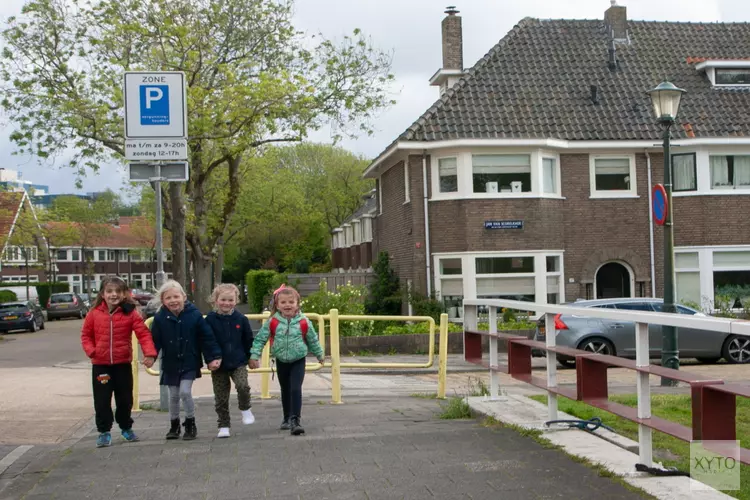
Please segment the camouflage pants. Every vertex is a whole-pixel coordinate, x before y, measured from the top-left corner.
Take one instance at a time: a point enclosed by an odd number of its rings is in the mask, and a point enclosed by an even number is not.
[[[229,401],[231,389],[231,384],[230,379],[234,384],[238,395],[239,409],[243,411],[251,408],[250,398],[250,388],[248,380],[248,373],[245,366],[242,366],[232,371],[224,371],[220,370],[212,372],[212,381],[215,398],[215,409],[218,416],[218,427],[230,427],[230,422]]]

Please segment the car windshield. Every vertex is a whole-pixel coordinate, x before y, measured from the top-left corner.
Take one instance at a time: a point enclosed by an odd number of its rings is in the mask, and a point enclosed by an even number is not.
[[[52,295],[50,299],[51,304],[52,303],[66,303],[73,302],[73,295],[71,294],[60,294],[56,295]]]
[[[0,310],[11,310],[24,309],[27,307],[25,304],[17,303],[7,303],[3,304],[0,304]]]

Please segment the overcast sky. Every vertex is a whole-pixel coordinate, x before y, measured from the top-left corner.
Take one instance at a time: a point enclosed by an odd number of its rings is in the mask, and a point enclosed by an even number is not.
[[[509,2],[501,0],[439,1],[431,0],[296,0],[295,20],[298,28],[313,34],[319,32],[330,38],[340,37],[355,28],[361,28],[379,48],[393,53],[393,70],[396,80],[393,90],[397,104],[380,115],[375,123],[376,133],[373,137],[345,141],[342,145],[353,152],[374,158],[438,98],[438,88],[429,86],[428,80],[440,66],[442,61],[440,24],[446,5],[456,5],[463,22],[464,64],[468,69],[509,31],[517,22],[525,17],[548,19],[602,19],[604,12],[610,5],[610,0],[526,0],[522,2]],[[715,22],[745,22],[750,20],[750,0],[618,0],[618,4],[626,6],[628,19]],[[13,147],[8,139],[13,123],[0,123],[0,167],[21,170],[25,178],[36,183],[49,185],[52,193],[76,192],[73,175],[64,168],[39,167],[35,159],[12,156]],[[122,188],[125,170],[115,165],[104,166],[99,176],[90,175],[85,182],[83,192]],[[19,13],[26,0],[1,0],[0,5],[0,20]],[[315,133],[310,139],[323,142],[329,142],[329,132]]]

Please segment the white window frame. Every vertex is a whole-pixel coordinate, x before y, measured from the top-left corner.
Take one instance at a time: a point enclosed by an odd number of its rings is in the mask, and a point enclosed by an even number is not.
[[[65,249],[54,249],[55,255],[55,260],[59,262],[61,262],[68,261],[70,257],[70,253],[69,250]],[[63,258],[59,258],[59,252],[65,252],[65,257]]]
[[[675,273],[699,271],[700,286],[701,306],[705,309],[714,311],[714,277],[713,275],[715,271],[745,271],[750,270],[749,266],[714,266],[714,253],[739,252],[750,252],[750,245],[720,245],[718,246],[688,246],[675,248],[675,254],[684,253],[698,253],[699,263],[699,267],[681,268],[676,266]]]
[[[430,201],[473,199],[506,199],[541,198],[564,199],[561,194],[562,179],[560,165],[560,154],[552,150],[540,148],[482,148],[471,148],[447,149],[433,153],[430,157],[430,180],[431,192]],[[473,193],[473,162],[471,158],[475,155],[529,155],[531,172],[531,191],[516,193],[509,192],[487,193]],[[457,178],[457,192],[440,192],[439,160],[448,158],[456,158]],[[555,193],[546,193],[542,192],[543,160],[545,159],[555,159],[555,171],[557,184]]]
[[[681,191],[673,192],[673,198],[696,196],[727,196],[750,195],[750,187],[736,188],[722,188],[716,189],[711,187],[710,168],[710,156],[745,156],[750,155],[750,147],[744,146],[711,146],[709,147],[703,147],[687,148],[683,152],[680,147],[679,153],[694,153],[696,160],[696,171],[697,189],[693,191]]]
[[[618,154],[589,154],[590,199],[632,198],[638,198],[637,190],[636,159],[635,154]],[[596,160],[600,160],[613,159],[628,159],[629,165],[630,189],[626,190],[596,190]]]
[[[560,160],[559,155],[553,155],[544,153],[541,155],[540,176],[540,194],[548,196],[561,196],[561,177]],[[544,160],[553,160],[553,166],[555,189],[550,192],[545,192],[544,179]]]

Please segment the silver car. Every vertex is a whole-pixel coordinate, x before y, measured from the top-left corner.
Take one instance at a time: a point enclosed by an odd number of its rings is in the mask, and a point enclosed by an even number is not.
[[[621,321],[564,314],[557,314],[555,318],[556,345],[580,349],[587,351],[635,359],[635,322]],[[686,328],[678,328],[678,344],[680,359],[695,358],[704,363],[714,363],[723,358],[729,363],[750,363],[750,337],[729,334],[715,331]],[[648,298],[618,298],[614,299],[582,300],[567,305],[578,307],[605,308],[622,310],[662,312],[663,300]],[[657,358],[661,357],[662,335],[661,325],[649,324],[649,335],[650,357]],[[545,341],[545,323],[543,315],[537,325],[534,340]],[[675,305],[679,314],[705,316],[705,314],[683,305]],[[572,366],[575,362],[574,358],[558,355],[558,361],[564,366]],[[534,349],[533,356],[540,357],[546,355],[543,351]]]

